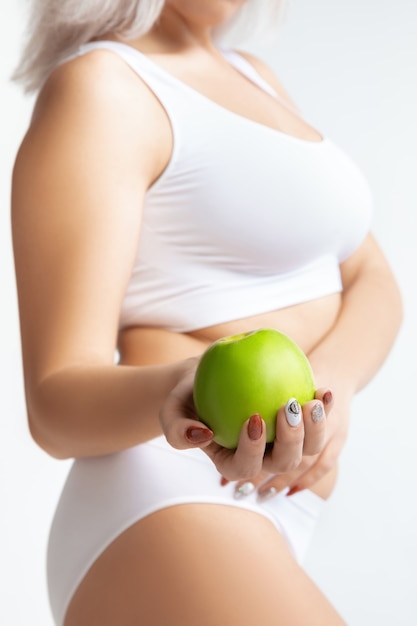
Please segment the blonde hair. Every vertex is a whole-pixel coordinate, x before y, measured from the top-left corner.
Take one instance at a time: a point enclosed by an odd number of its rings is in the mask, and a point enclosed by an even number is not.
[[[166,0],[32,0],[25,42],[20,61],[11,79],[23,83],[26,92],[38,91],[54,67],[77,50],[79,46],[95,38],[99,38],[110,32],[116,33],[128,40],[138,38],[148,32],[156,24]],[[217,29],[215,34],[216,40],[237,42],[257,36],[271,28],[271,24],[278,24],[283,13],[285,0],[248,0],[230,22]]]

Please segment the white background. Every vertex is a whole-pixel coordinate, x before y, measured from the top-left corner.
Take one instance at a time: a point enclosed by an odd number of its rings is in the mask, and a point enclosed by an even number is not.
[[[417,162],[417,3],[411,0],[293,0],[279,40],[268,47],[251,46],[273,66],[309,121],[343,147],[356,160],[369,179],[375,198],[374,230],[391,263],[402,289],[405,306],[405,320],[394,350],[375,380],[356,398],[349,441],[341,459],[341,472],[338,487],[327,506],[308,556],[307,569],[351,626],[415,626],[417,622],[416,564],[417,560],[417,466],[416,367],[415,363],[417,304],[416,290],[417,240],[416,182]],[[23,397],[17,312],[10,238],[9,202],[10,178],[13,159],[26,127],[33,102],[7,80],[17,60],[23,26],[23,2],[1,2],[0,71],[1,90],[0,167],[0,508],[0,625],[5,626],[52,626],[45,588],[44,561],[48,527],[69,463],[53,460],[35,446],[28,435]]]

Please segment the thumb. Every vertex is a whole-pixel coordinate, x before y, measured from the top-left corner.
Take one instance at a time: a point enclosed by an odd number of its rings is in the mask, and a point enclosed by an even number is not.
[[[162,429],[169,444],[178,449],[185,449],[193,447],[204,447],[210,444],[213,438],[213,432],[200,421],[195,410],[193,399],[193,376],[189,375],[180,382],[172,391],[168,396],[160,411],[159,417]]]

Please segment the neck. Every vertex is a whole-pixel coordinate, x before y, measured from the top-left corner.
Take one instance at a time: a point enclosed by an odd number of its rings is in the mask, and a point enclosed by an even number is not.
[[[156,53],[171,54],[189,52],[200,50],[204,50],[218,55],[217,45],[213,42],[213,32],[215,28],[225,21],[221,21],[197,20],[185,15],[172,6],[167,2],[157,22],[150,31],[136,42],[141,51],[149,54]],[[124,39],[116,34],[111,35],[105,38],[124,41]],[[130,41],[130,45],[135,45]]]
[[[185,49],[198,47],[201,48],[213,49],[214,45],[212,37],[213,26],[205,24],[199,24],[187,19],[173,8],[168,5],[163,11],[158,22],[151,32],[161,40],[168,43],[172,48],[179,49]]]

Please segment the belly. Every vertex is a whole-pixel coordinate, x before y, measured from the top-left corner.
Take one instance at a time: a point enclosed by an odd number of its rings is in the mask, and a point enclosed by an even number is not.
[[[122,330],[119,335],[118,346],[121,364],[139,365],[168,363],[194,356],[201,354],[210,343],[222,337],[265,327],[274,328],[288,335],[308,354],[314,347],[327,333],[336,321],[340,309],[341,299],[340,293],[318,299],[291,307],[204,328],[188,333],[177,333],[158,328],[148,327],[130,327]]]

